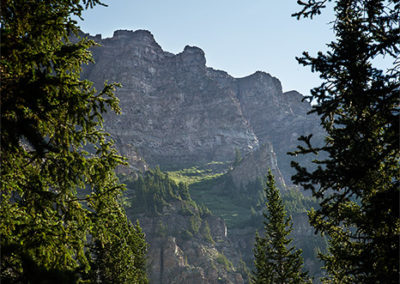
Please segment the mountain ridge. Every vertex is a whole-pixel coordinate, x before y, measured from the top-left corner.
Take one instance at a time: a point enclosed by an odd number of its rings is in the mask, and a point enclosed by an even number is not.
[[[237,148],[244,156],[265,144],[271,143],[277,154],[279,167],[286,181],[289,185],[292,171],[285,153],[295,148],[298,136],[307,132],[298,130],[320,130],[314,119],[306,119],[306,113],[310,107],[309,103],[301,102],[302,96],[294,91],[283,93],[280,81],[266,72],[258,71],[246,77],[234,78],[224,71],[207,67],[205,54],[199,47],[186,46],[183,51],[175,55],[163,50],[149,31],[141,30],[135,31],[119,30],[114,32],[113,37],[102,39],[101,35],[93,36],[85,35],[103,46],[92,48],[93,56],[96,64],[85,67],[81,76],[92,81],[98,89],[105,79],[122,83],[123,87],[116,92],[121,103],[122,115],[106,114],[105,128],[117,142],[117,148],[132,146],[152,167],[159,165],[166,170],[172,167],[189,167],[196,164],[214,161],[232,161]],[[291,133],[287,133],[286,127],[292,128]],[[134,151],[125,149],[126,154]]]

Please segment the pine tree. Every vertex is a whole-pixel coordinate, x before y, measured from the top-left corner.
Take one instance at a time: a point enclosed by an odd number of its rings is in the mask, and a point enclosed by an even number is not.
[[[366,0],[336,0],[334,4],[335,20],[333,24],[336,40],[328,45],[329,50],[326,54],[320,53],[315,58],[306,53],[298,59],[301,64],[311,66],[312,70],[319,73],[324,83],[312,90],[309,99],[315,102],[311,112],[316,113],[321,116],[321,124],[326,131],[327,137],[324,145],[316,147],[311,141],[312,136],[299,138],[305,143],[295,154],[321,153],[327,158],[314,161],[318,167],[312,171],[294,162],[297,173],[293,178],[294,182],[312,191],[314,196],[319,200],[320,209],[311,212],[310,221],[316,230],[328,235],[330,239],[329,253],[321,256],[328,274],[326,282],[343,283],[399,283],[399,247],[400,225],[399,213],[400,167],[399,134],[400,70],[399,52],[400,48],[400,1]],[[297,1],[304,8],[294,16],[299,17],[312,17],[320,13],[327,1]],[[387,71],[381,70],[377,64],[382,56],[390,67]]]
[[[95,283],[147,283],[146,272],[146,257],[147,245],[144,240],[144,235],[138,223],[134,226],[128,221],[124,215],[120,213],[118,217],[110,218],[113,233],[106,232],[107,240],[97,237],[93,240],[91,250],[92,254],[90,258],[91,260],[92,273],[88,279]],[[95,234],[98,236],[103,236],[103,234]]]
[[[0,74],[1,108],[1,187],[0,210],[1,279],[6,283],[73,283],[83,279],[89,279],[94,272],[93,280],[105,271],[96,271],[92,266],[97,260],[94,242],[105,248],[118,245],[125,253],[112,254],[104,262],[109,270],[121,268],[135,272],[124,275],[124,282],[146,282],[143,262],[145,251],[144,239],[139,227],[130,226],[119,200],[123,187],[118,181],[114,172],[115,167],[123,162],[102,128],[102,114],[108,109],[118,112],[118,101],[114,94],[115,85],[107,84],[99,93],[92,87],[92,83],[80,79],[81,65],[92,61],[88,48],[95,43],[83,38],[71,43],[70,35],[78,36],[78,27],[73,17],[80,17],[83,9],[100,4],[98,0],[69,1],[61,0],[6,0],[1,2],[0,30],[1,36]]]
[[[309,283],[308,273],[302,271],[303,264],[303,260],[301,256],[301,250],[297,250],[292,244],[292,240],[289,236],[292,230],[291,218],[286,215],[286,211],[278,189],[276,188],[274,178],[270,170],[268,173],[267,187],[265,189],[267,201],[266,206],[267,210],[264,214],[265,219],[264,224],[264,231],[265,235],[263,237],[256,233],[256,242],[254,250],[255,262],[255,270],[252,282],[261,284],[276,283]]]

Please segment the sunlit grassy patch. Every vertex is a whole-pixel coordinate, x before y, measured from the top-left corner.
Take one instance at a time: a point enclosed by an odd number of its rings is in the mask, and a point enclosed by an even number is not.
[[[189,168],[179,170],[175,171],[167,171],[169,177],[177,183],[181,182],[186,184],[190,186],[190,185],[202,182],[209,181],[213,180],[223,175],[224,171],[212,169],[216,166],[219,166],[225,168],[224,166],[226,166],[224,162],[218,162],[214,161],[202,166],[197,166]]]

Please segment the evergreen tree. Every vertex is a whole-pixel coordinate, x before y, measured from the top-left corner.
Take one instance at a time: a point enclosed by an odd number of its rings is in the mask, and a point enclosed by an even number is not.
[[[255,272],[253,278],[254,283],[264,284],[271,283],[309,283],[307,272],[302,272],[303,262],[301,255],[301,250],[297,250],[292,244],[292,239],[288,237],[292,230],[291,218],[286,215],[286,211],[278,189],[276,188],[274,178],[269,169],[268,175],[267,186],[265,189],[267,199],[266,206],[267,210],[264,214],[265,219],[264,224],[264,231],[265,235],[263,237],[256,233],[256,242],[254,250],[255,262]]]
[[[160,215],[164,206],[172,201],[177,200],[192,202],[187,184],[180,183],[177,185],[174,181],[169,178],[168,174],[164,174],[157,166],[155,169],[151,169],[144,174],[144,176],[139,176],[137,180],[128,179],[124,181],[130,189],[134,196],[129,196],[129,198],[136,206],[130,211],[134,214],[145,213],[148,215]]]
[[[91,261],[92,273],[88,279],[95,283],[147,283],[147,279],[145,274],[146,266],[146,254],[147,246],[144,240],[144,236],[138,222],[134,227],[126,218],[122,213],[120,218],[112,218],[111,223],[114,233],[106,232],[107,240],[97,237],[93,240],[91,250]],[[119,223],[113,222],[118,219]]]
[[[330,239],[329,253],[321,256],[328,274],[326,281],[337,283],[399,283],[399,242],[400,230],[399,207],[399,186],[400,166],[399,133],[400,67],[399,55],[400,45],[400,0],[336,0],[334,4],[335,20],[333,24],[336,39],[328,45],[329,51],[324,55],[321,51],[315,58],[306,53],[298,59],[301,64],[311,66],[312,70],[319,73],[324,83],[312,90],[309,99],[315,102],[311,111],[321,116],[321,125],[326,129],[327,137],[324,144],[317,146],[311,144],[311,136],[299,138],[305,143],[295,154],[321,153],[327,158],[314,161],[318,167],[312,171],[294,162],[297,173],[293,178],[294,182],[312,191],[314,196],[319,200],[320,209],[311,212],[310,221],[316,230],[328,235]],[[312,17],[320,13],[328,1],[297,1],[304,8],[294,16],[300,17]],[[390,67],[387,71],[379,69],[377,63],[382,57]]]
[[[116,178],[114,169],[124,161],[116,152],[111,141],[102,129],[102,114],[108,109],[118,112],[118,101],[113,92],[115,85],[106,84],[103,90],[98,92],[92,88],[92,83],[80,79],[81,64],[91,62],[91,56],[88,48],[95,43],[78,37],[76,43],[69,40],[72,34],[78,35],[77,23],[72,17],[80,17],[83,9],[100,4],[98,0],[69,1],[63,0],[1,0],[0,30],[1,36],[0,72],[1,78],[1,187],[0,210],[1,279],[6,283],[72,283],[84,279],[96,280],[107,271],[96,270],[93,263],[97,262],[95,244],[99,244],[104,251],[113,246],[113,253],[118,245],[118,251],[101,260],[108,270],[125,271],[123,282],[147,282],[143,264],[146,247],[140,228],[130,225],[119,200],[123,187]]]

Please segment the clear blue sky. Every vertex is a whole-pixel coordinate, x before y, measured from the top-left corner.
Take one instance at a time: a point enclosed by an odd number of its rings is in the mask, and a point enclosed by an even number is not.
[[[308,94],[311,88],[317,86],[320,82],[317,74],[311,73],[310,68],[299,65],[295,59],[304,51],[308,51],[313,54],[320,50],[326,50],[326,44],[334,38],[329,22],[333,19],[332,13],[328,11],[313,20],[303,19],[299,21],[290,16],[299,9],[296,0],[145,0],[102,0],[108,7],[97,6],[83,14],[84,20],[80,25],[83,31],[92,34],[102,34],[103,38],[112,36],[113,32],[118,29],[126,29],[130,30],[145,29],[150,31],[163,49],[176,54],[181,52],[186,45],[198,46],[205,51],[207,66],[226,71],[234,77],[243,77],[258,71],[264,71],[281,80],[284,91],[297,90],[304,94]]]

